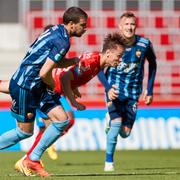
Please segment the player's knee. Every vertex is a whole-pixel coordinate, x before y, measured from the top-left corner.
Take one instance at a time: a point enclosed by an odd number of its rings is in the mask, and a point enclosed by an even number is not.
[[[67,127],[69,126],[70,122],[69,120],[65,120],[63,121],[58,121],[52,122],[52,124],[58,131],[62,131],[63,130]]]
[[[69,121],[69,125],[66,127],[64,131],[66,131],[66,133],[67,133],[69,129],[73,126],[75,121],[73,120],[75,119],[70,119]]]
[[[130,134],[130,132],[120,131],[120,133],[119,133],[122,138],[127,138]]]
[[[30,137],[34,134],[33,133],[29,133],[22,131],[18,126],[16,129],[17,135],[19,138],[19,140],[22,140]]]
[[[130,135],[131,131],[131,129],[127,127],[122,127],[119,133],[122,138],[126,138]]]

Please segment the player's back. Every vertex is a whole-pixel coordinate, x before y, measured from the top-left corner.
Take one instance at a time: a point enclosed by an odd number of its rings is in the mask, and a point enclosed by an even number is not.
[[[72,86],[74,87],[78,87],[82,85],[83,85],[89,81],[99,73],[100,69],[100,54],[98,52],[94,52],[92,53],[84,53],[84,54],[80,56],[82,67],[83,65],[84,69],[83,71],[79,71],[79,67],[78,66],[74,66],[72,70],[73,76],[74,76],[74,80],[71,83]]]
[[[44,85],[39,76],[39,72],[45,62],[47,58],[48,57],[54,61],[58,60],[60,55],[65,54],[68,50],[70,45],[69,43],[69,39],[68,34],[66,30],[63,25],[57,25],[59,26],[54,26],[41,34],[30,47],[20,66],[13,76],[12,78],[16,81],[18,85],[22,87],[27,89],[31,89],[35,87],[38,88],[43,87]],[[64,52],[57,53],[58,48],[59,49]]]

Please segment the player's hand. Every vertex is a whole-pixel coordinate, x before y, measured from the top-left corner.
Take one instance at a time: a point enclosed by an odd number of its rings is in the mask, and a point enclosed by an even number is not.
[[[80,58],[78,57],[74,57],[73,60],[74,60],[74,64],[78,65],[80,61]]]
[[[86,109],[86,106],[76,101],[72,103],[72,106],[76,108],[76,109],[81,111]]]
[[[117,88],[117,86],[116,85],[112,85],[112,87],[108,92],[108,96],[111,101],[117,98],[119,94],[120,93],[116,90]]]
[[[153,96],[151,95],[147,95],[147,90],[145,90],[145,92],[143,94],[143,100],[146,105],[150,105],[153,101]]]
[[[81,98],[81,94],[78,89],[79,88],[75,88],[74,90],[73,88],[74,97],[77,98]]]

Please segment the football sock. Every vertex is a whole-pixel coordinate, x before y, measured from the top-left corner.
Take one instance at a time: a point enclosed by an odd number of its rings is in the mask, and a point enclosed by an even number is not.
[[[50,124],[44,132],[42,137],[39,142],[35,148],[31,153],[29,156],[30,159],[36,161],[38,161],[41,157],[44,151],[56,141],[64,130],[69,124],[69,120],[64,120],[66,121],[53,122]]]
[[[39,131],[37,135],[33,144],[27,153],[27,156],[29,156],[38,143],[40,140],[44,131],[44,129],[42,130],[43,129],[39,129]]]
[[[74,125],[74,119],[70,119],[69,122],[69,124],[64,130],[61,134],[60,136],[62,136],[68,132],[70,128]]]
[[[11,146],[14,145],[20,141],[29,137],[33,135],[30,133],[23,132],[19,127],[16,128],[11,130],[5,133],[0,136],[0,149],[3,149]]]
[[[106,154],[106,162],[113,162],[113,157],[117,141],[117,139],[121,125],[121,122],[112,122],[111,120],[111,125],[109,130],[107,134],[107,138],[106,141],[107,139],[106,145],[107,143]]]

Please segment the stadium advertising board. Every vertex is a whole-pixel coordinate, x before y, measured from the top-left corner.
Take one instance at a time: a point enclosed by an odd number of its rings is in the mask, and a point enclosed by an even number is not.
[[[176,149],[180,148],[180,108],[153,108],[149,109],[138,109],[137,119],[134,126],[133,130],[131,134],[128,138],[124,139],[119,137],[117,147],[117,149],[170,149],[168,148]],[[90,109],[90,110],[75,112],[76,122],[73,128],[70,129],[68,133],[57,141],[55,145],[58,150],[104,150],[106,146],[106,138],[104,129],[105,125],[105,116],[106,110],[102,109]],[[1,111],[0,115],[1,123],[0,130],[0,134],[6,131],[15,127],[15,122],[11,116],[9,111]],[[9,148],[9,150],[22,150],[27,151],[34,139],[36,137],[34,136],[30,138],[22,141],[13,147]],[[35,136],[37,132],[37,126],[35,126]]]

